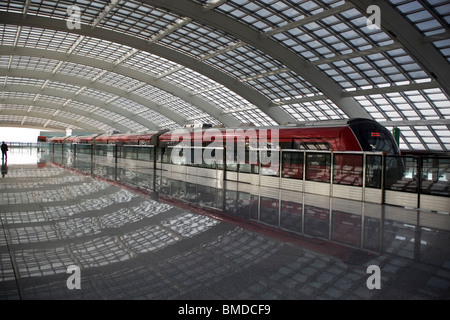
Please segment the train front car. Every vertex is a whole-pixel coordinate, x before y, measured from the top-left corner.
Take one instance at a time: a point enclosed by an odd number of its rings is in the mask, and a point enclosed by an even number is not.
[[[359,142],[363,151],[384,152],[386,153],[385,184],[388,187],[403,177],[405,166],[402,160],[400,150],[390,131],[376,121],[368,119],[353,119],[348,121],[348,125],[352,130]]]
[[[351,129],[355,135],[360,144],[362,151],[370,151],[385,152],[389,155],[400,155],[400,151],[391,133],[387,129],[377,122],[373,120],[367,119],[353,119],[348,121],[348,125]]]

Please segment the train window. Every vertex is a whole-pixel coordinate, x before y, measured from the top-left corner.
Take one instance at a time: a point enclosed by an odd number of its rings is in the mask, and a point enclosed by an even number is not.
[[[306,142],[295,139],[294,142],[294,149],[303,150],[323,150],[327,151],[331,150],[330,144],[326,142]]]
[[[286,141],[284,142],[280,141],[279,143],[279,147],[282,149],[292,149],[292,141]]]

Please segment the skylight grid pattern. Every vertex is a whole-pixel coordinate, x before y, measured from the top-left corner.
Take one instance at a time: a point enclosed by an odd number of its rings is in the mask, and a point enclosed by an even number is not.
[[[99,84],[100,83],[104,83],[110,86],[112,86],[127,91],[143,83],[140,81],[114,72],[108,72],[98,79]]]
[[[101,39],[94,38],[90,37],[85,37],[78,46],[74,49],[72,53],[81,55],[111,63],[113,63],[119,59],[131,50],[131,47],[108,41]]]
[[[22,13],[23,11],[24,0],[10,0],[8,1],[4,1],[0,2],[0,11],[4,11],[16,13]]]
[[[274,101],[290,98],[290,99],[304,96],[317,95],[321,93],[320,91],[295,73],[290,71],[248,81],[247,83],[258,90],[263,93],[269,98]]]
[[[439,137],[439,139],[446,150],[450,150],[450,130],[448,127],[448,126],[439,125],[435,125],[429,127],[431,131],[435,133],[435,136]]]
[[[134,93],[153,102],[157,104],[163,104],[164,101],[170,100],[174,98],[175,97],[171,94],[163,90],[152,86],[147,84],[134,91]]]
[[[47,119],[40,118],[27,116],[24,122],[24,116],[10,115],[0,115],[0,122],[5,124],[9,124],[18,127],[32,127],[34,126],[39,127],[43,127],[47,123]],[[54,128],[58,129],[63,130],[69,127],[69,123],[63,123],[58,121],[52,120],[47,126],[47,128]],[[71,125],[72,128],[78,130],[82,130],[82,128],[77,126]]]
[[[262,111],[256,108],[255,109],[251,109],[249,110],[232,112],[231,114],[235,116],[241,123],[248,123],[252,124],[256,126],[268,126],[275,125],[276,123]]]
[[[345,90],[354,89],[361,89],[373,87],[378,87],[382,85],[390,85],[394,84],[399,85],[422,82],[431,80],[428,74],[402,49],[398,49],[385,52],[376,53],[364,56],[334,62],[317,66],[318,68],[335,81]]]
[[[207,60],[207,63],[214,67],[221,69],[235,77],[241,79],[258,75],[284,68],[284,65],[273,58],[265,54],[259,50],[249,45],[246,45],[213,57]]]
[[[39,94],[38,99],[35,99],[39,101],[51,103],[63,105],[67,100],[67,98],[59,97],[55,96],[51,96]]]
[[[196,124],[206,124],[217,125],[221,125],[221,122],[215,118],[212,117],[208,115],[202,115],[198,116],[195,116],[187,118],[187,121]]]
[[[2,121],[2,123],[7,123],[16,122],[20,127],[22,120],[23,122],[23,116],[14,115],[10,115],[0,114],[0,121]],[[26,118],[31,120],[29,121],[33,121],[33,119],[35,119],[37,120],[33,122],[41,123],[45,123],[46,120],[44,119],[35,118],[31,117],[28,117]]]
[[[447,60],[450,64],[450,39],[443,39],[445,40],[441,40],[433,42],[433,43],[435,46]]]
[[[113,30],[117,32],[129,34],[139,38],[148,40],[162,30],[175,23],[180,17],[162,8],[156,8],[138,1],[122,1],[101,21],[100,26],[103,28]]]
[[[157,126],[164,127],[167,125],[172,125],[170,126],[176,125],[176,123],[165,116],[153,110],[148,110],[148,109],[136,115],[136,117],[149,120],[150,121],[156,124]]]
[[[186,54],[199,58],[212,53],[218,50],[231,45],[237,43],[238,39],[222,31],[192,21],[186,25],[171,33],[159,41],[159,44],[163,44],[168,47],[171,47]]]
[[[9,77],[4,76],[0,76],[0,83],[2,84],[6,84],[6,86],[10,85],[19,86],[36,86],[40,87],[44,84],[45,80],[27,78],[17,77],[7,76]]]
[[[180,66],[180,65],[172,61],[166,59],[143,51],[140,51],[122,63],[123,66],[154,76],[164,73],[169,70]]]
[[[83,130],[82,128],[73,124],[70,124],[57,121],[53,120],[51,120],[49,124],[48,123],[47,128],[59,128],[60,130],[64,130],[68,128],[70,128],[74,130]],[[99,128],[104,128],[105,126],[103,123],[102,126]],[[107,130],[106,128],[103,130]],[[109,126],[106,127],[110,128]],[[45,119],[44,119],[45,121],[47,120]]]
[[[123,118],[116,121],[118,123],[131,129],[132,132],[142,132],[149,131],[147,130],[149,129],[142,125],[137,122],[132,120],[125,117],[123,117]],[[153,121],[152,119],[151,121]]]
[[[84,79],[91,80],[98,74],[103,71],[101,69],[92,67],[90,66],[83,65],[70,62],[64,62],[58,70],[58,73],[72,76]]]
[[[13,46],[15,41],[18,29],[18,26],[12,25],[10,25],[0,24],[0,44],[4,46]]]
[[[163,106],[175,111],[176,112],[182,114],[185,118],[200,117],[207,117],[209,116],[206,112],[191,104],[178,98],[175,98],[170,101],[166,102],[162,104]]]
[[[79,86],[61,82],[55,81],[49,81],[45,88],[49,88],[54,89],[65,91],[70,93],[74,93],[78,91],[80,88]]]
[[[70,110],[71,108],[75,108],[83,111],[92,112],[96,107],[92,105],[88,104],[78,101],[75,100],[71,100],[69,104],[66,106],[67,110]]]
[[[107,119],[116,121],[119,119],[125,118],[124,117],[106,109],[103,109],[99,108],[92,112],[92,114],[98,115]]]
[[[168,81],[193,93],[210,88],[214,88],[222,85],[211,79],[191,69],[187,68],[182,68],[184,69],[179,70],[164,77],[163,79]]]
[[[301,103],[297,103],[289,104],[281,106],[284,110],[293,116],[297,121],[301,122],[308,121],[332,120],[344,119],[348,117],[335,105],[329,100],[325,100],[321,101],[316,101]]]
[[[27,69],[39,71],[50,72],[55,68],[59,61],[42,58],[21,56],[13,56],[11,61],[10,58],[12,56],[0,56],[0,67],[4,68],[8,68],[10,66],[11,69]],[[11,64],[9,65],[10,60]]]
[[[122,97],[121,97],[110,103],[113,105],[117,106],[134,114],[144,111],[147,107],[141,105],[126,98]]]
[[[403,15],[425,36],[433,35],[445,32],[450,23],[450,2],[443,0],[409,1],[411,0],[404,1],[394,0],[390,0],[391,4]]]
[[[89,117],[83,117],[83,123],[85,123],[93,127],[99,128],[101,126],[105,124],[105,123],[99,121]],[[79,118],[81,118],[80,116]]]
[[[93,98],[100,101],[105,102],[109,101],[112,98],[116,97],[116,95],[111,93],[90,88],[85,88],[87,89],[83,90],[82,95],[89,96],[87,97]]]
[[[359,51],[366,50],[374,47],[388,45],[394,42],[387,34],[380,30],[369,30],[367,27],[367,18],[355,9],[350,9],[337,15],[328,17],[299,27],[294,27],[281,33],[271,36],[283,45],[309,61],[315,61]]]
[[[26,105],[14,104],[0,104],[0,110],[7,110],[22,111],[26,111],[28,110],[30,106]],[[50,109],[44,109],[46,110],[42,110],[42,112],[46,112],[51,113]],[[54,110],[53,111],[54,113]]]
[[[361,97],[356,97],[356,100],[373,116],[375,120],[382,121],[386,120],[395,121],[409,120],[410,121],[423,119],[427,120],[446,119],[450,119],[450,106],[449,97],[439,89],[428,89],[426,90],[417,90],[398,93],[380,94]]]
[[[212,103],[222,110],[227,111],[225,112],[231,111],[235,109],[239,109],[243,108],[254,107],[250,102],[244,99],[225,87],[217,87],[204,92],[197,94],[204,99]]]
[[[56,114],[59,116],[64,117],[70,119],[75,119],[79,116],[75,114],[76,113],[65,111],[60,111]],[[34,107],[33,110],[40,111],[41,111],[41,108]],[[53,108],[53,113],[54,115],[55,111]]]
[[[5,99],[8,98],[15,98],[20,99],[33,100],[36,96],[36,94],[29,93],[23,92],[11,92],[4,90],[6,91],[0,91],[1,93],[1,97]]]
[[[28,9],[28,14],[49,17],[56,19],[63,20],[67,19],[67,8],[75,4],[80,8],[80,19],[83,24],[90,24],[95,17],[102,10],[105,5],[105,1],[97,1],[85,0],[76,2],[67,0],[47,1],[42,1],[32,0]]]
[[[61,52],[67,52],[78,38],[79,36],[75,34],[71,34],[67,32],[58,31],[25,26],[21,29],[19,40],[17,45],[21,47],[37,48],[42,49],[46,49]]]
[[[450,146],[448,133],[450,132],[446,126],[414,126],[416,127],[402,125],[404,126],[397,126],[398,129],[400,129],[400,149],[407,150],[428,150],[437,151],[448,150]],[[386,128],[392,131],[392,127],[388,126]],[[439,134],[445,134],[442,136]]]
[[[303,0],[293,1],[289,0],[279,1],[274,0],[258,1],[254,0],[248,1],[242,0],[234,0],[228,1],[218,7],[217,10],[236,19],[244,22],[248,24],[252,27],[262,32],[268,31],[282,26],[288,22],[298,21],[308,16],[321,12],[330,5],[331,6],[341,5],[342,1],[317,1]]]

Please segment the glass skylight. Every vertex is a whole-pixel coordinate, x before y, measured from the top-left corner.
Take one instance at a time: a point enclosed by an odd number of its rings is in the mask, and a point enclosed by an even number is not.
[[[238,123],[252,123],[259,126],[282,124],[287,118],[299,122],[350,118],[352,114],[344,104],[351,99],[374,119],[381,122],[391,129],[395,126],[401,129],[401,147],[407,149],[430,150],[449,150],[450,138],[448,121],[450,117],[449,88],[441,87],[446,83],[425,67],[422,58],[416,55],[389,30],[367,28],[367,13],[350,1],[336,0],[233,0],[226,1],[196,0],[186,1],[184,9],[172,4],[157,6],[137,1],[64,0],[30,1],[7,0],[0,3],[0,14],[7,14],[12,24],[0,22],[0,95],[2,99],[20,100],[21,104],[0,101],[0,110],[26,112],[31,105],[34,111],[49,115],[47,119],[21,115],[0,115],[0,123],[28,123],[33,126],[76,127],[50,118],[60,105],[59,119],[72,117],[89,126],[110,130],[116,125],[126,131],[143,131],[158,128],[177,128],[189,122],[223,124],[223,117],[231,117]],[[450,62],[450,41],[448,27],[450,20],[450,6],[447,0],[388,0],[386,4],[413,26],[422,43],[429,44],[446,62]],[[55,19],[59,25],[67,19],[67,7],[76,4],[80,9],[81,30],[54,28]],[[210,11],[232,24],[237,28],[228,28],[208,19]],[[318,74],[330,79],[333,89],[317,80]],[[41,18],[40,27],[28,23],[27,16]],[[449,64],[438,67],[443,75],[450,72]]]

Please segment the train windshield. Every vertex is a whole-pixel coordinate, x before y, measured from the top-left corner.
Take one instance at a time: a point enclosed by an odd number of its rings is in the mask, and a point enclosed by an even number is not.
[[[399,151],[398,147],[395,142],[391,133],[385,128],[379,124],[373,121],[367,120],[357,120],[355,121],[350,121],[349,125],[353,131],[359,142],[364,152],[365,151],[382,151],[387,152],[388,155],[398,155]]]

